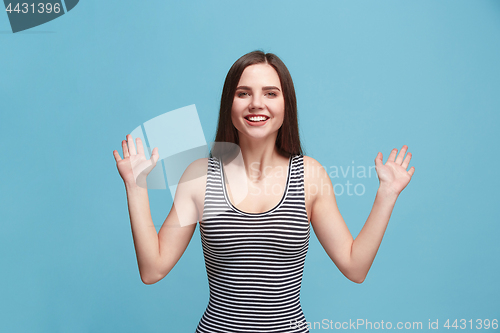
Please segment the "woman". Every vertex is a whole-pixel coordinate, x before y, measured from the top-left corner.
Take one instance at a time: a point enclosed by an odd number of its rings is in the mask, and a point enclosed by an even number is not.
[[[414,166],[407,171],[411,156],[404,145],[399,153],[393,148],[385,165],[380,152],[374,160],[380,183],[372,210],[362,230],[354,241],[338,209],[331,181],[322,165],[314,159],[303,155],[299,137],[295,91],[291,77],[286,67],[276,55],[255,50],[243,56],[235,62],[229,71],[224,84],[216,140],[216,144],[209,158],[196,160],[185,171],[176,192],[173,207],[157,235],[151,217],[146,186],[140,186],[159,158],[158,149],[154,148],[150,160],[146,159],[141,141],[137,139],[137,152],[130,133],[122,143],[124,160],[115,149],[114,154],[119,172],[125,182],[134,241],[141,278],[145,284],[154,283],[165,277],[181,257],[195,230],[196,222],[200,220],[200,231],[210,289],[209,304],[198,325],[196,332],[308,332],[299,299],[304,262],[308,247],[311,223],[321,244],[334,263],[347,278],[357,283],[363,282],[376,255],[398,195],[408,184],[414,172]],[[195,177],[199,170],[205,170],[204,177]],[[171,228],[172,224],[184,227]]]

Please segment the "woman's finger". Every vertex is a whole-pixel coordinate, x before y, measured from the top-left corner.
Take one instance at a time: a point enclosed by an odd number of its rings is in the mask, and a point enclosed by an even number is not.
[[[120,156],[120,155],[117,150],[115,150],[113,151],[113,155],[114,157],[116,162],[118,162],[122,160]]]
[[[152,159],[154,164],[156,164],[159,158],[158,149],[159,148],[155,147],[152,152],[151,158],[149,159]]]
[[[137,154],[134,142],[132,137],[130,133],[129,135],[128,133],[127,138],[128,147],[130,155],[135,155]]]
[[[406,156],[402,164],[401,164],[404,169],[406,170],[410,162],[412,155],[409,151],[406,155]]]
[[[376,167],[381,167],[379,166],[383,165],[383,154],[380,152],[379,151],[375,159],[375,163]]]
[[[139,137],[136,138],[137,148],[137,152],[140,156],[140,154],[144,155],[144,147],[142,141]]]
[[[124,158],[128,158],[130,156],[127,144],[127,141],[126,140],[122,140],[122,146],[123,154]]]
[[[389,156],[387,161],[386,162],[390,161],[393,162],[394,162],[397,154],[397,150],[398,151],[395,147],[391,152]]]
[[[408,172],[410,175],[411,176],[413,176],[415,169],[416,168],[412,166]]]
[[[401,165],[403,161],[405,154],[408,148],[406,145],[404,145],[401,150],[399,154],[396,159],[395,163],[399,165]]]

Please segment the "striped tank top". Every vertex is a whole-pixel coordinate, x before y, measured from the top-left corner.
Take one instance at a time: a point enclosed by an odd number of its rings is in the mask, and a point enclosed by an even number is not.
[[[309,245],[310,229],[305,204],[303,155],[295,155],[290,157],[285,191],[279,203],[269,211],[261,213],[250,213],[244,212],[233,206],[228,197],[225,185],[223,169],[220,159],[213,157],[208,159],[207,180],[203,216],[199,226],[209,285],[209,300],[208,305],[196,329],[196,333],[287,332],[308,332],[300,302],[300,293],[304,264]]]

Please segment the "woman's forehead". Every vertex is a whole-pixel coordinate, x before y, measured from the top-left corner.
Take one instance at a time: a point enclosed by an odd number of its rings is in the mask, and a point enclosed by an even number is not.
[[[245,68],[242,74],[238,85],[251,86],[274,86],[281,87],[279,77],[275,69],[271,66],[267,64],[254,64],[256,65],[251,65]]]

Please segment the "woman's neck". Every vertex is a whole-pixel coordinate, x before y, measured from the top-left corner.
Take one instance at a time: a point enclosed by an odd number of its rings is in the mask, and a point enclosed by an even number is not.
[[[239,136],[239,145],[241,150],[242,158],[246,173],[248,178],[254,181],[259,181],[269,174],[269,170],[273,170],[277,167],[288,167],[288,158],[282,155],[276,146],[276,136],[263,138],[262,139],[248,138],[244,136]]]

